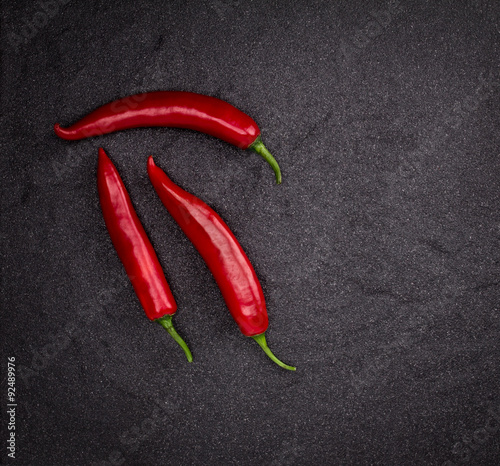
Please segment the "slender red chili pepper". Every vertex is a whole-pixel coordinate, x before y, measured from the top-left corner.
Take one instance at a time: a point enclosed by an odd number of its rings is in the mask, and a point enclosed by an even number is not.
[[[99,197],[105,222],[112,241],[144,310],[148,318],[161,324],[184,350],[190,363],[192,359],[192,355],[186,344],[177,333],[172,324],[172,315],[177,311],[177,306],[154,250],[135,211],[125,187],[117,170],[102,148],[99,148],[99,154],[97,176]]]
[[[173,183],[161,169],[155,165],[153,158],[149,156],[148,165],[148,171],[149,177],[162,202],[204,259],[216,280],[231,314],[243,334],[254,338],[272,360],[282,367],[294,371],[294,367],[286,365],[275,357],[267,346],[265,335],[268,325],[268,317],[262,289],[255,272],[248,258],[234,235],[217,213],[201,200]]]
[[[260,130],[252,118],[225,101],[212,97],[195,93],[178,91],[160,91],[134,95],[114,101],[102,106],[68,128],[61,128],[59,124],[54,124],[54,130],[59,137],[69,140],[76,140],[131,128],[159,126],[164,127],[175,127],[196,130],[219,138],[242,149],[252,149],[263,157],[274,170],[277,182],[281,184],[281,174],[279,166],[274,158],[264,145],[261,139]]]

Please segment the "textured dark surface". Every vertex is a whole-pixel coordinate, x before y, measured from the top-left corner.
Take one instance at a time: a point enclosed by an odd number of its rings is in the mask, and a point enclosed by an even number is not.
[[[499,238],[500,234],[500,14],[498,1],[306,2],[275,3],[219,0],[212,2],[58,2],[2,2],[2,169],[2,416],[6,410],[6,357],[17,358],[17,459],[6,457],[6,417],[2,417],[2,464],[35,465],[298,465],[313,464],[378,465],[455,464],[496,465],[500,462]],[[268,341],[277,356],[299,368],[294,374],[272,364],[254,342],[240,335],[205,264],[160,203],[146,175],[146,158],[150,153],[175,182],[209,203],[233,229],[261,278],[270,316]],[[251,115],[262,128],[264,141],[281,165],[284,184],[276,187],[272,171],[260,157],[204,135],[177,129],[137,129],[78,142],[59,141],[51,130],[55,121],[67,126],[105,102],[134,93],[162,89],[189,90],[223,98]],[[161,326],[148,322],[107,236],[96,193],[97,147],[103,146],[118,168],[158,254],[180,308],[174,322],[194,353],[192,365]]]

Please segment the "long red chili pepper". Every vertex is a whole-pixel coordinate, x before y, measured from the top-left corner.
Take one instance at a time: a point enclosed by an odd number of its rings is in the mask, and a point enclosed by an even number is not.
[[[249,260],[234,235],[217,213],[201,200],[173,183],[162,170],[155,165],[153,158],[149,156],[148,165],[148,171],[149,177],[162,202],[204,259],[216,280],[228,307],[233,317],[243,334],[254,338],[272,360],[282,367],[291,370],[295,370],[293,366],[288,366],[276,358],[267,346],[265,335],[268,325],[268,317],[262,289],[254,270]]]
[[[100,201],[105,222],[114,246],[124,266],[135,291],[148,318],[161,324],[185,351],[188,361],[192,362],[192,355],[186,344],[177,333],[172,324],[172,315],[176,312],[177,306],[154,250],[135,211],[125,187],[117,170],[102,148],[99,148],[99,154],[97,176]]]
[[[69,140],[76,140],[130,128],[158,126],[163,127],[175,127],[196,130],[219,138],[242,149],[252,149],[263,157],[274,170],[277,182],[281,184],[281,174],[279,166],[274,158],[264,145],[261,139],[260,130],[252,118],[225,101],[212,97],[195,93],[178,91],[159,91],[149,93],[139,94],[120,99],[102,106],[68,128],[61,128],[59,124],[54,124],[54,130],[59,137]]]

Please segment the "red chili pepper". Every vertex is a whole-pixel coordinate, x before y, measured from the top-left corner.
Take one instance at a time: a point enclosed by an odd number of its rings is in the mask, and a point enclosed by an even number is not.
[[[258,126],[252,118],[225,101],[213,97],[189,92],[173,91],[159,91],[149,93],[133,95],[104,105],[89,114],[79,121],[68,128],[61,128],[59,124],[54,125],[55,132],[59,137],[69,140],[76,140],[130,128],[158,126],[163,127],[175,127],[196,130],[219,138],[242,149],[252,149],[263,157],[274,170],[277,182],[281,184],[281,174],[280,169],[275,159],[263,144]]]
[[[192,355],[186,344],[177,333],[172,324],[172,315],[176,312],[177,306],[154,250],[134,209],[129,196],[117,170],[102,148],[99,148],[99,154],[97,176],[100,201],[105,222],[112,241],[144,310],[148,318],[161,324],[185,351],[188,361],[192,362]]]
[[[265,332],[268,327],[268,317],[262,289],[252,265],[234,235],[217,213],[201,200],[173,183],[162,170],[155,165],[153,158],[149,156],[148,165],[148,171],[149,177],[162,202],[204,259],[216,280],[231,314],[244,335],[254,338],[272,360],[282,367],[294,371],[295,367],[289,366],[277,359],[268,348],[265,337]]]

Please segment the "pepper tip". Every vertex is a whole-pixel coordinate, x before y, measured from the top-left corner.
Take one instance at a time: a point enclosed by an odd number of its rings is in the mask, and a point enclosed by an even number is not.
[[[151,175],[151,171],[157,167],[155,163],[152,155],[151,154],[148,158],[147,166],[148,174]]]
[[[55,123],[54,126],[54,132],[55,132],[57,136],[62,137],[62,133],[61,128],[59,123]]]
[[[99,147],[98,151],[98,155],[99,159],[108,159],[108,157],[106,153],[102,147]]]
[[[62,139],[69,140],[74,139],[71,137],[71,133],[66,129],[61,127],[59,123],[55,123],[54,126],[54,131],[58,137]]]

